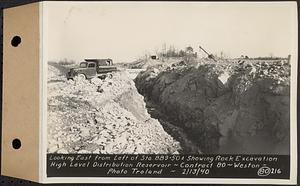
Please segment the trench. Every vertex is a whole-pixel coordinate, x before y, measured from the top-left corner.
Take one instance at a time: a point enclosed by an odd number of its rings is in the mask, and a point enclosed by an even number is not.
[[[186,129],[179,127],[181,125],[176,124],[169,118],[167,114],[164,113],[164,112],[159,105],[150,100],[145,98],[146,108],[151,117],[158,120],[162,126],[166,133],[167,133],[180,143],[181,149],[179,152],[181,154],[202,154],[201,148],[193,141],[186,131]]]
[[[165,131],[180,143],[182,150],[178,153],[185,154],[214,154],[218,153],[225,154],[272,154],[276,153],[283,154],[289,154],[290,147],[289,144],[290,129],[289,108],[290,103],[289,92],[289,84],[286,82],[277,83],[279,78],[270,77],[258,78],[253,80],[243,74],[238,74],[232,79],[231,85],[235,86],[223,90],[222,94],[218,95],[205,106],[203,115],[193,111],[200,107],[202,101],[185,110],[186,107],[177,107],[177,105],[193,104],[192,102],[195,98],[185,97],[184,93],[192,95],[189,88],[185,92],[181,89],[177,89],[180,93],[174,94],[170,89],[166,89],[161,82],[165,82],[169,74],[162,74],[167,77],[159,76],[149,80],[149,75],[141,76],[135,79],[136,86],[140,94],[144,96],[144,100],[149,114],[160,122]],[[210,99],[201,94],[195,99]],[[188,84],[190,79],[179,82]],[[164,95],[164,100],[160,101],[160,95]],[[187,99],[179,101],[180,96]],[[179,83],[172,87],[175,90]],[[277,76],[287,77],[281,74]],[[246,86],[249,81],[251,85]],[[182,115],[177,115],[180,111]],[[205,89],[206,83],[205,86],[200,88]],[[168,99],[172,99],[171,103]],[[205,82],[210,82],[206,79]],[[180,118],[183,115],[187,116]]]

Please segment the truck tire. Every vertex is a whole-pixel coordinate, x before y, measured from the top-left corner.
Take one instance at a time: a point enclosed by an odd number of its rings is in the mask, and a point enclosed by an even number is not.
[[[78,74],[77,77],[79,78],[76,78],[80,81],[82,81],[86,79],[86,76],[83,74]]]
[[[110,79],[112,79],[113,75],[114,74],[109,73],[108,75],[107,73],[107,77]]]

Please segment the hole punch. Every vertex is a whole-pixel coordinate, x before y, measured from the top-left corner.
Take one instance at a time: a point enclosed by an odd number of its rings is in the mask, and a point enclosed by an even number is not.
[[[14,47],[18,47],[18,46],[21,42],[21,37],[19,36],[14,36],[11,41],[11,45]]]
[[[12,141],[12,145],[14,149],[19,149],[21,146],[21,141],[19,139],[15,139]]]

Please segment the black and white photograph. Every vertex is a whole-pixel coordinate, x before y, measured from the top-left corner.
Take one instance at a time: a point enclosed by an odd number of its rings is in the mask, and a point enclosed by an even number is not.
[[[290,66],[291,40],[287,34],[290,29],[288,8],[272,6],[263,8],[249,5],[239,5],[239,8],[228,6],[208,6],[174,3],[136,3],[130,4],[108,3],[91,6],[87,4],[74,3],[62,4],[58,3],[49,13],[57,14],[48,20],[49,28],[49,53],[47,86],[48,90],[48,153],[150,154],[240,153],[250,154],[289,154],[290,128]],[[273,21],[273,12],[280,18]]]
[[[48,2],[44,9],[44,64],[47,70],[47,154],[136,155],[227,155],[232,154],[247,155],[291,155],[291,134],[296,125],[295,118],[291,118],[291,87],[294,86],[291,74],[296,64],[297,55],[296,50],[297,41],[296,12],[295,7],[288,3],[244,3],[162,2]]]
[[[64,184],[236,184],[288,185],[296,185],[298,180],[298,127],[297,123],[298,41],[298,3],[291,1],[128,1],[13,1],[0,3],[2,20],[2,76],[1,175],[8,178],[21,179],[19,183]]]

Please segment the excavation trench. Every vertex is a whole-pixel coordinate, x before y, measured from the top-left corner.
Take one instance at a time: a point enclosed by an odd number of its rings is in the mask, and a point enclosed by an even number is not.
[[[147,110],[151,117],[158,120],[163,127],[166,132],[170,135],[177,141],[180,143],[181,150],[180,148],[179,153],[182,154],[201,154],[202,152],[200,148],[196,143],[191,140],[191,138],[184,128],[178,127],[181,125],[177,124],[173,124],[176,122],[170,119],[167,114],[165,114],[158,104],[156,104],[152,101],[145,99],[146,105]]]
[[[290,66],[287,62],[261,63],[257,63],[249,62],[241,65],[223,64],[210,64],[194,67],[154,68],[150,68],[146,71],[139,74],[135,80],[135,84],[140,94],[144,96],[148,111],[152,117],[158,119],[166,132],[170,134],[173,138],[180,142],[182,150],[181,153],[216,153],[271,154],[277,153],[282,154],[289,154],[289,96]]]

